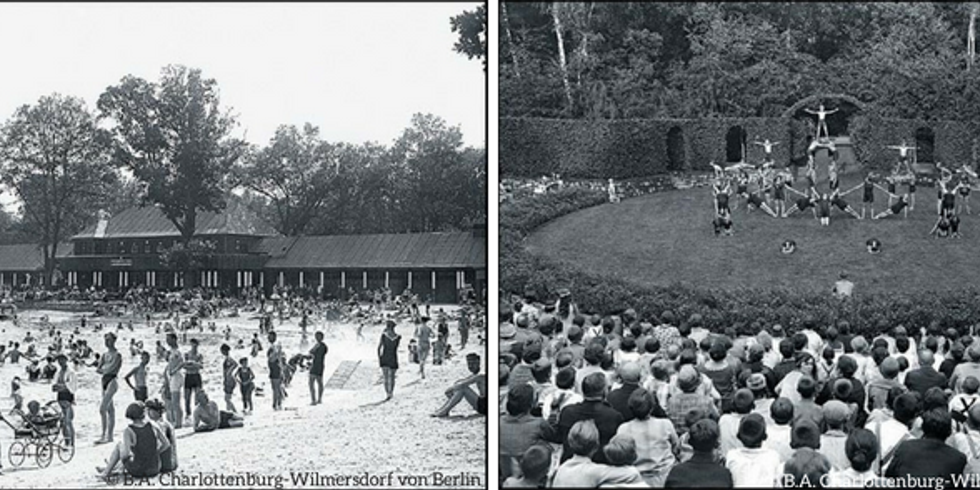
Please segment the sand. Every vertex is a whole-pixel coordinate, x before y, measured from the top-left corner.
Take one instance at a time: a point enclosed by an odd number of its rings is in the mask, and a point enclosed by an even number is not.
[[[254,398],[255,412],[245,417],[245,427],[195,435],[187,428],[177,430],[179,467],[175,475],[149,479],[143,486],[286,488],[309,487],[338,487],[487,486],[487,417],[478,415],[464,400],[446,420],[428,416],[443,403],[445,390],[452,382],[468,375],[464,355],[476,351],[485,359],[485,346],[476,345],[476,332],[471,332],[469,346],[442,366],[427,365],[427,379],[420,380],[417,365],[408,363],[406,346],[412,333],[412,325],[400,325],[397,330],[403,337],[395,398],[385,403],[377,360],[377,343],[383,327],[365,326],[363,342],[356,339],[355,325],[317,321],[309,331],[323,330],[328,348],[324,380],[328,380],[341,361],[362,361],[343,389],[326,389],[321,405],[311,406],[306,372],[296,373],[281,412],[272,411],[264,351],[250,361],[259,387],[264,387],[265,395]],[[17,469],[7,459],[14,432],[0,424],[0,450],[5,474],[0,477],[0,488],[103,487],[108,485],[96,477],[96,469],[111,454],[111,445],[94,445],[100,431],[98,404],[100,400],[99,381],[94,368],[79,367],[76,406],[77,453],[68,464],[55,457],[49,468],[39,469],[31,456]],[[249,356],[248,343],[259,324],[246,313],[240,318],[215,320],[219,331],[188,334],[201,340],[200,351],[205,354],[204,386],[210,397],[225,409],[221,387],[221,357],[218,347],[224,340],[221,330],[226,325],[232,325],[232,348],[241,336],[247,348],[231,350],[233,359]],[[164,339],[138,319],[133,319],[135,331],[122,330],[117,346],[124,355],[123,375],[139,362],[128,354],[130,338],[141,340],[152,356],[149,371],[150,398],[157,397],[164,363],[156,359],[155,342]],[[46,351],[47,336],[41,336],[37,321],[45,314],[67,336],[78,322],[81,314],[50,311],[21,311],[22,328],[9,321],[0,322],[0,341],[23,340],[27,328],[43,340],[37,348]],[[310,345],[300,349],[298,318],[275,324],[286,355],[309,351]],[[9,397],[11,380],[15,374],[26,380],[23,363],[0,366],[0,404],[5,415],[13,403]],[[116,442],[122,439],[125,407],[135,398],[123,381],[116,397]],[[24,382],[22,391],[26,402],[33,399],[45,402],[55,398],[49,384]],[[90,331],[80,333],[97,352],[104,351],[100,333]],[[455,323],[450,324],[452,344],[458,349],[458,334]],[[108,327],[131,317],[101,319]],[[234,402],[241,411],[240,393],[236,390]]]

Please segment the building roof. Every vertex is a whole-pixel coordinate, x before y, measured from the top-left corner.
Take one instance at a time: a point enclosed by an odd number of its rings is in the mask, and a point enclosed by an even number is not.
[[[260,248],[271,255],[265,268],[487,268],[487,241],[485,237],[478,237],[469,232],[444,233],[390,234],[317,236],[263,239]]]
[[[160,237],[177,237],[181,234],[157,206],[147,206],[130,208],[110,218],[103,228],[99,223],[93,223],[72,238],[72,240],[86,238],[137,238]],[[230,199],[227,207],[222,213],[200,212],[197,217],[196,236],[223,235],[278,236],[277,232],[248,209],[246,205],[237,199]]]
[[[0,245],[0,271],[9,272],[32,272],[42,270],[44,262],[43,257],[43,252],[40,246],[36,244],[12,244],[10,245]],[[59,245],[56,257],[61,258],[69,256],[72,248],[70,244],[64,243]]]

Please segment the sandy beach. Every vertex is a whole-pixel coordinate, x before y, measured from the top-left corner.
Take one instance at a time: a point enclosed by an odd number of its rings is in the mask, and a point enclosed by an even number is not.
[[[399,354],[400,366],[394,398],[386,403],[377,362],[377,343],[383,327],[379,325],[365,326],[361,342],[356,339],[356,325],[316,320],[310,327],[309,343],[303,347],[297,318],[274,324],[287,357],[310,349],[315,331],[324,331],[328,350],[324,378],[325,383],[342,361],[361,361],[342,389],[325,389],[322,405],[311,406],[306,372],[298,372],[289,388],[283,411],[273,412],[264,350],[255,358],[249,357],[249,343],[259,323],[244,312],[241,318],[218,318],[216,332],[189,332],[188,338],[199,338],[206,366],[202,371],[205,391],[224,409],[219,346],[225,342],[222,330],[231,325],[232,358],[248,357],[264,395],[254,398],[255,412],[245,417],[245,427],[195,435],[187,428],[177,430],[179,468],[174,474],[139,482],[155,486],[281,488],[314,487],[349,487],[486,486],[486,417],[478,415],[464,400],[447,420],[429,417],[442,403],[447,386],[468,375],[464,354],[478,351],[486,364],[485,346],[479,346],[475,331],[470,334],[470,345],[441,366],[426,365],[427,379],[420,379],[417,364],[408,363],[407,345],[414,329],[410,323],[400,324],[396,330],[403,337]],[[31,456],[17,469],[7,459],[14,432],[0,424],[0,449],[4,473],[0,478],[2,488],[106,487],[94,470],[111,454],[111,445],[94,445],[100,431],[98,405],[101,396],[95,368],[79,367],[75,422],[77,437],[76,455],[68,464],[55,457],[49,468],[39,469]],[[115,397],[116,417],[115,441],[121,441],[125,407],[135,399],[121,377],[139,363],[128,351],[131,338],[141,342],[152,357],[148,372],[149,397],[158,397],[164,363],[156,359],[155,342],[163,339],[140,317],[89,318],[89,328],[79,334],[98,352],[103,352],[102,333],[92,331],[92,322],[101,322],[115,332],[118,322],[134,321],[134,331],[120,330],[117,347],[124,355],[119,391]],[[80,320],[82,314],[37,310],[20,312],[20,328],[9,321],[0,322],[0,342],[22,341],[28,329],[38,339],[37,350],[45,353],[50,337],[40,329],[40,319],[46,315],[66,339]],[[6,417],[11,406],[10,383],[15,374],[22,378],[24,400],[50,401],[55,397],[48,382],[26,382],[25,363],[0,365],[0,404]],[[455,351],[459,346],[458,332],[452,321],[449,335]],[[241,411],[240,393],[236,390],[234,404]],[[235,349],[238,338],[244,339],[245,349]]]

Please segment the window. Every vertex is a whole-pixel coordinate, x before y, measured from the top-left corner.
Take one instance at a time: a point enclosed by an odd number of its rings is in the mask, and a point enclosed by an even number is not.
[[[144,254],[148,254],[151,253],[151,248],[150,243],[147,239],[144,243]]]
[[[123,241],[119,241],[118,244],[118,253],[123,254],[127,253],[126,252],[126,243]]]

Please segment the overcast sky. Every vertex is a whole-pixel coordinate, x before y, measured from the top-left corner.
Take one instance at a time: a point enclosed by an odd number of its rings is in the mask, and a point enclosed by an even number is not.
[[[172,63],[203,69],[204,75],[217,80],[223,106],[233,108],[239,119],[238,135],[253,143],[266,144],[278,125],[312,123],[320,128],[322,137],[331,142],[391,144],[409,124],[413,112],[432,113],[461,128],[467,146],[485,146],[486,120],[486,77],[479,60],[470,60],[452,50],[457,34],[451,31],[449,18],[463,11],[476,9],[477,2],[446,4],[305,4],[0,4],[0,67],[0,120],[7,120],[19,105],[35,103],[41,96],[55,92],[82,97],[94,112],[99,94],[128,74],[158,82],[161,67]]]

